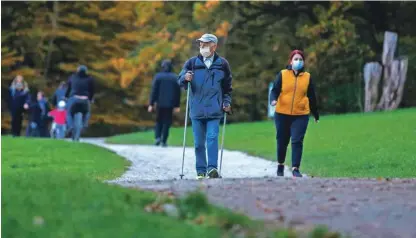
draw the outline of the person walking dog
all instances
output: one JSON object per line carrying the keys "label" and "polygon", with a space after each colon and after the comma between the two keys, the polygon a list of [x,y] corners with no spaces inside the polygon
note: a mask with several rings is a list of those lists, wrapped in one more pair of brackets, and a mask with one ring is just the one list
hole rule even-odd
{"label": "person walking dog", "polygon": [[[178,78],[178,83],[187,90],[190,83],[190,96],[189,100],[190,114],[194,138],[194,145],[195,149],[197,178],[200,179],[207,177],[214,178],[219,178],[218,167],[218,146],[219,124],[224,112],[231,112],[232,73],[228,61],[224,58],[219,56],[216,51],[218,40],[216,36],[212,34],[205,34],[198,39],[200,54],[186,61]],[[208,154],[208,163],[207,161],[206,154]]]}
{"label": "person walking dog", "polygon": [[284,164],[289,141],[291,138],[292,150],[292,175],[295,177],[303,177],[299,170],[302,158],[303,146],[304,137],[307,129],[309,118],[309,114],[312,113],[316,123],[319,122],[319,115],[318,111],[314,85],[311,74],[304,69],[304,63],[305,59],[303,51],[295,50],[290,54],[287,68],[280,71],[277,76],[272,88],[270,98],[272,106],[276,106],[275,113],[275,121],[277,145],[277,159],[278,161],[277,176],[284,176]]}

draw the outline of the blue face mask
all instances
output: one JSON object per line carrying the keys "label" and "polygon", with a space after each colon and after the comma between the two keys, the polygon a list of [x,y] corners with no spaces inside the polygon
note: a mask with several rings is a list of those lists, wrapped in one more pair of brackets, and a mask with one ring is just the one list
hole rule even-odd
{"label": "blue face mask", "polygon": [[295,70],[299,70],[303,68],[303,61],[297,60],[296,62],[295,60],[292,64],[292,69]]}

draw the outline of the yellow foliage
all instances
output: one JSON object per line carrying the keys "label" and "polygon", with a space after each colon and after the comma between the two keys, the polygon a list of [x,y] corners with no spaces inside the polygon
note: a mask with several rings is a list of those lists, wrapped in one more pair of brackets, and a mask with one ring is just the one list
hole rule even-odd
{"label": "yellow foliage", "polygon": [[104,11],[100,12],[99,16],[101,20],[106,20],[113,21],[124,24],[131,22],[134,22],[135,18],[135,10],[137,3],[138,2],[116,2],[114,6],[114,7],[107,9]]}
{"label": "yellow foliage", "polygon": [[207,9],[211,9],[217,7],[220,3],[220,1],[218,0],[210,0],[205,3],[205,8]]}
{"label": "yellow foliage", "polygon": [[15,55],[18,53],[15,51],[10,51],[7,47],[3,47],[1,50],[1,67],[8,67],[14,65],[16,62],[21,61],[23,60],[23,56],[19,56]]}
{"label": "yellow foliage", "polygon": [[162,4],[165,4],[161,1],[153,1],[155,2],[151,2],[153,3],[151,4],[154,9],[161,8],[165,5]]}
{"label": "yellow foliage", "polygon": [[97,35],[83,31],[73,28],[71,28],[61,27],[61,30],[57,33],[57,37],[58,36],[64,37],[72,41],[97,41],[101,40],[101,37]]}
{"label": "yellow foliage", "polygon": [[58,67],[60,69],[65,72],[75,72],[77,68],[77,64],[73,63],[60,63]]}
{"label": "yellow foliage", "polygon": [[66,23],[72,25],[77,25],[90,26],[96,28],[97,26],[97,21],[94,19],[82,18],[78,15],[72,13],[70,14],[69,14],[65,17],[58,18],[58,21],[61,23]]}
{"label": "yellow foliage", "polygon": [[163,2],[138,2],[136,6],[137,18],[136,22],[136,26],[138,26],[142,27],[155,17],[159,15],[154,13],[160,8],[163,7]]}
{"label": "yellow foliage", "polygon": [[224,37],[228,36],[228,32],[230,28],[231,24],[227,21],[223,21],[219,26],[216,31],[215,34],[219,37]]}
{"label": "yellow foliage", "polygon": [[25,79],[25,81],[30,82],[32,78],[38,76],[39,74],[35,69],[24,67],[25,68],[20,68],[16,70],[7,72],[8,73],[2,73],[2,78],[13,78],[17,75],[20,75],[24,77]]}
{"label": "yellow foliage", "polygon": [[117,40],[119,40],[129,42],[136,43],[138,40],[138,33],[136,32],[124,32],[116,35]]}

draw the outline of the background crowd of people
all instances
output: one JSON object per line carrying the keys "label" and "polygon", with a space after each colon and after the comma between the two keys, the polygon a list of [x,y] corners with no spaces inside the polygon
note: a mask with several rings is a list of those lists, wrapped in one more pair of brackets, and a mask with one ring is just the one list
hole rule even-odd
{"label": "background crowd of people", "polygon": [[[49,137],[61,139],[65,137],[72,132],[73,117],[75,113],[81,112],[83,115],[82,127],[86,128],[90,114],[90,108],[89,104],[92,100],[93,94],[93,79],[88,76],[86,66],[80,66],[75,74],[70,76],[68,82],[61,82],[49,101],[41,89],[35,93],[30,92],[28,83],[24,80],[23,76],[19,75],[14,78],[9,89],[10,93],[9,104],[9,109],[11,116],[11,133],[13,137],[21,136],[22,128],[25,112],[28,120],[25,132],[26,137]],[[88,107],[79,109],[80,99],[83,106],[86,102]],[[87,100],[83,101],[85,96]]]}
{"label": "background crowd of people", "polygon": [[[11,133],[13,137],[21,136],[22,129],[25,116],[23,115],[27,114],[27,125],[25,131],[25,135],[28,137],[56,137],[55,129],[57,123],[66,125],[66,110],[67,112],[65,100],[66,83],[62,82],[52,97],[51,103],[48,100],[43,91],[40,90],[34,93],[30,91],[28,84],[20,74],[14,78],[9,89],[10,91],[9,106],[11,117]],[[61,132],[59,138],[63,138],[66,136]],[[54,110],[51,110],[51,105],[53,105]]]}

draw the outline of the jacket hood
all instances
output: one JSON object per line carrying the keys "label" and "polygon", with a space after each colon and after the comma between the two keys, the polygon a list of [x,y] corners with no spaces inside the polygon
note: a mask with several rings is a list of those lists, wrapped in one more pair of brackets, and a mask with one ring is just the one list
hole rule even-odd
{"label": "jacket hood", "polygon": [[[12,91],[17,90],[16,85],[17,85],[17,81],[18,80],[14,79],[10,87],[10,88]],[[23,91],[28,92],[29,90],[29,88],[27,82],[23,80],[22,82],[23,86]]]}
{"label": "jacket hood", "polygon": [[162,71],[165,72],[171,72],[172,70],[172,64],[169,60],[165,60],[161,63]]}

